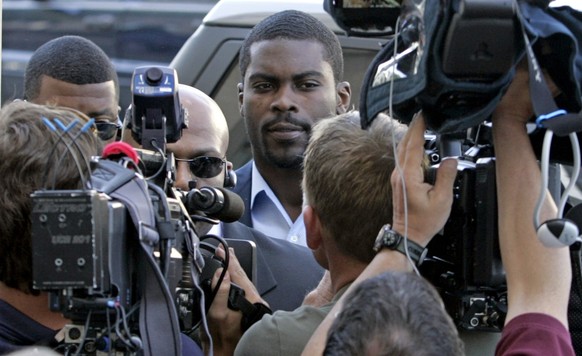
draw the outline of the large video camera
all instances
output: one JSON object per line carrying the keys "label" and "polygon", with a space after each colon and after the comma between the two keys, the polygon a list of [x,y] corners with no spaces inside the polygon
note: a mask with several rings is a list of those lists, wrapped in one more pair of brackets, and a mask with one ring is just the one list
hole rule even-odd
{"label": "large video camera", "polygon": [[[568,8],[547,8],[549,1],[455,0],[440,1],[422,0],[381,0],[377,1],[325,0],[324,7],[349,36],[384,36],[389,38],[368,68],[361,90],[360,109],[363,129],[367,129],[378,114],[384,112],[407,124],[421,108],[430,131],[426,134],[426,150],[431,160],[431,171],[439,165],[441,157],[459,156],[459,166],[454,188],[454,201],[450,218],[441,234],[435,236],[428,246],[428,258],[420,270],[440,291],[448,311],[459,327],[470,330],[500,331],[502,327],[507,303],[505,276],[498,247],[494,148],[491,140],[489,118],[512,79],[517,64],[523,57],[529,61],[531,73],[544,67],[563,91],[556,100],[564,112],[578,112],[582,107],[580,91],[582,84],[582,55],[576,51],[582,41],[582,32],[579,25],[582,15]],[[573,162],[569,145],[561,140],[553,143],[553,160],[563,163]],[[569,115],[571,126],[562,133],[580,131],[581,115]],[[554,183],[553,197],[559,196],[559,170],[554,166],[549,177]],[[530,136],[536,150],[541,153],[541,130],[534,130]]]}
{"label": "large video camera", "polygon": [[[495,174],[495,162],[490,123],[484,123],[473,129],[469,129],[464,135],[437,135],[430,133],[425,134],[425,150],[430,162],[426,180],[434,183],[434,175],[443,157],[458,157],[458,170],[453,189],[453,204],[449,218],[442,231],[433,238],[427,247],[428,253],[419,270],[440,292],[447,310],[459,327],[467,330],[498,331],[502,329],[507,311],[507,291],[504,271],[501,259],[497,226],[497,200]],[[560,171],[557,164],[552,164],[549,170],[549,191],[555,198],[560,196]]]}
{"label": "large video camera", "polygon": [[[154,158],[147,161],[153,174],[138,163],[133,149],[118,142],[107,146],[102,157],[83,157],[89,166],[90,177],[83,177],[83,189],[67,190],[41,189],[33,193],[32,225],[33,285],[35,289],[49,292],[51,310],[61,313],[72,322],[65,327],[61,351],[82,355],[115,354],[180,355],[182,346],[180,333],[205,319],[204,293],[199,284],[206,260],[200,248],[201,242],[196,229],[196,219],[216,224],[222,219],[233,219],[232,194],[218,188],[204,187],[181,193],[173,187],[175,176],[173,156],[166,153],[166,143],[177,142],[188,120],[178,98],[178,82],[175,70],[163,67],[140,67],[135,69],[132,86],[133,102],[130,109],[133,137],[147,149],[139,153]],[[71,157],[60,157],[74,159],[79,167],[77,136],[70,134],[70,127],[56,127],[60,131],[58,145],[65,145]],[[182,252],[181,272],[172,274],[172,248]]]}

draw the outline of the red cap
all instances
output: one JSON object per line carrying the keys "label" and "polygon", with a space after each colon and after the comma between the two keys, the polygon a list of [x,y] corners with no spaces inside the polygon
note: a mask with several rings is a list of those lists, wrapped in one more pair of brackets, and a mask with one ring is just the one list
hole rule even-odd
{"label": "red cap", "polygon": [[139,157],[136,151],[132,146],[125,142],[117,141],[106,145],[104,149],[102,154],[102,158],[108,158],[114,156],[120,155],[128,157],[133,160],[136,165],[137,165],[139,161]]}

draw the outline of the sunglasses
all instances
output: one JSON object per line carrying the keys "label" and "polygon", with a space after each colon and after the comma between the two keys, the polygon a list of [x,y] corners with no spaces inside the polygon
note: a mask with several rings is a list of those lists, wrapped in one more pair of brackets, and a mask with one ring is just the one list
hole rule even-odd
{"label": "sunglasses", "polygon": [[201,156],[191,159],[180,159],[176,158],[175,160],[179,162],[188,162],[190,170],[195,177],[202,178],[212,178],[216,176],[223,170],[223,166],[226,162],[225,158],[212,157],[206,156]]}
{"label": "sunglasses", "polygon": [[95,121],[94,125],[95,125],[98,137],[104,141],[110,140],[112,138],[117,134],[117,130],[121,129],[122,127],[120,120],[118,116],[116,123],[105,121]]}

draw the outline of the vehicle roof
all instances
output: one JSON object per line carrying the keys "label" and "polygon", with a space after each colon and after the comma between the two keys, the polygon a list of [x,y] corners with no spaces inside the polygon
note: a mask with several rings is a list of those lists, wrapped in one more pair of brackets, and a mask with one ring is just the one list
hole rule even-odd
{"label": "vehicle roof", "polygon": [[240,27],[252,27],[266,17],[274,13],[285,10],[292,9],[303,11],[308,13],[314,16],[323,22],[336,33],[344,33],[329,14],[323,9],[323,0],[220,0],[204,18],[203,23],[209,25],[224,25]]}

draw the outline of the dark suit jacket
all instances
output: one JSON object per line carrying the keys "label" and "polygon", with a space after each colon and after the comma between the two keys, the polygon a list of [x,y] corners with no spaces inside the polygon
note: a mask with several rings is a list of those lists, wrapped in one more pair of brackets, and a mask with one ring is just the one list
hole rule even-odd
{"label": "dark suit jacket", "polygon": [[251,199],[251,195],[252,163],[252,159],[243,166],[237,170],[235,172],[237,176],[237,181],[236,186],[231,190],[238,194],[242,199],[244,203],[244,212],[242,216],[238,221],[252,228],[251,211],[250,205]]}
{"label": "dark suit jacket", "polygon": [[256,287],[262,298],[268,302],[272,310],[293,310],[302,304],[304,296],[318,284],[324,272],[323,268],[316,262],[311,250],[305,247],[280,239],[273,238],[238,222],[222,224],[223,238],[240,239],[254,241],[257,247],[257,270]]}

